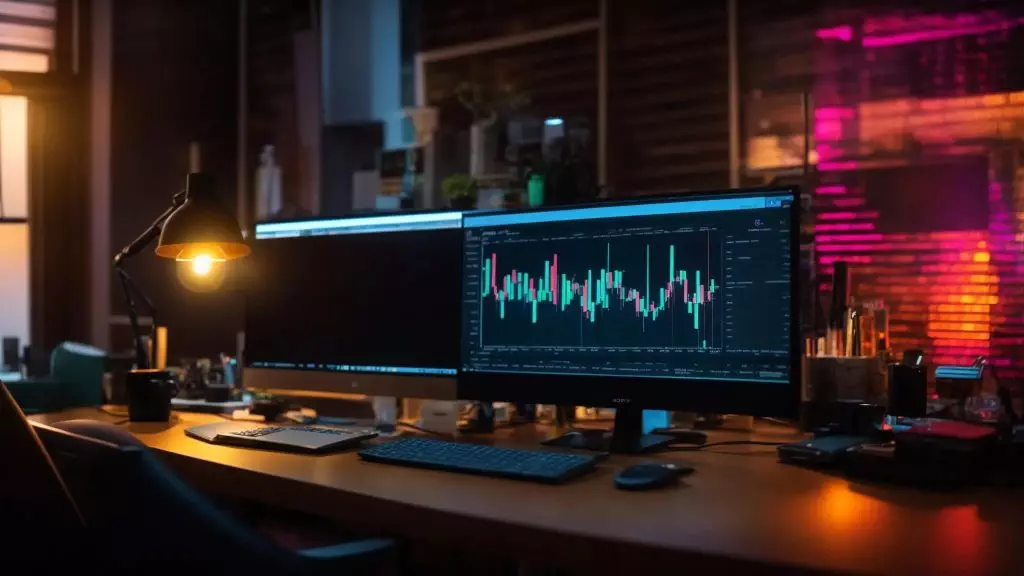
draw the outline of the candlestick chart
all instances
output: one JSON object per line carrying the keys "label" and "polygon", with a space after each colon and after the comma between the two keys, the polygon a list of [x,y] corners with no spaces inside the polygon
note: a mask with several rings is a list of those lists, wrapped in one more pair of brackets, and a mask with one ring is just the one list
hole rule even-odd
{"label": "candlestick chart", "polygon": [[482,345],[529,347],[604,348],[658,348],[719,350],[723,342],[721,292],[722,269],[720,240],[714,230],[693,230],[670,234],[648,235],[620,235],[606,239],[573,237],[551,240],[487,244],[481,247],[480,311],[483,322]]}

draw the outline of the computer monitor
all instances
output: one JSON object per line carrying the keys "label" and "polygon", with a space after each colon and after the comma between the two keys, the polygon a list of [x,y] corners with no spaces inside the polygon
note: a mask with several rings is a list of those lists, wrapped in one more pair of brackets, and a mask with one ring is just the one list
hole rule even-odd
{"label": "computer monitor", "polygon": [[799,196],[795,188],[698,194],[603,204],[500,213],[466,214],[463,224],[463,306],[460,399],[528,402],[617,407],[616,435],[638,434],[642,408],[793,417],[799,407],[799,356],[795,285],[798,258]]}
{"label": "computer monitor", "polygon": [[256,224],[251,279],[246,302],[245,335],[245,386],[286,392],[299,396],[325,392],[441,399],[455,399],[459,352],[461,212],[418,212],[397,214],[358,216],[327,220]]}

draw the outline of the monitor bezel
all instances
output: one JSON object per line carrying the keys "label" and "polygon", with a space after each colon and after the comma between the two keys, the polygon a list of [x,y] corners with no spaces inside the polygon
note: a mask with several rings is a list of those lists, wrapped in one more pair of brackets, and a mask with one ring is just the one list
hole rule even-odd
{"label": "monitor bezel", "polygon": [[[686,385],[668,386],[665,378],[603,377],[588,375],[507,373],[465,370],[465,357],[460,360],[457,394],[460,400],[616,407],[738,414],[798,418],[801,394],[801,366],[799,320],[799,288],[800,188],[795,186],[705,191],[643,197],[620,202],[604,202],[502,212],[544,212],[616,205],[630,205],[688,200],[702,200],[710,197],[747,196],[790,194],[794,197],[790,207],[792,222],[790,237],[791,292],[790,297],[790,375],[788,383],[757,382],[679,378]],[[463,238],[467,232],[465,221],[475,215],[468,213],[464,215]],[[463,273],[463,294],[467,290]]]}

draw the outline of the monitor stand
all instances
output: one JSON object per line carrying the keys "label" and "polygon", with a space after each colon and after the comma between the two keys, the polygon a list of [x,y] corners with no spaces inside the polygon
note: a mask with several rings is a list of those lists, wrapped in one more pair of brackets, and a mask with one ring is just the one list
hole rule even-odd
{"label": "monitor stand", "polygon": [[543,442],[544,445],[566,448],[581,449],[617,453],[642,453],[655,451],[678,441],[672,436],[649,434],[643,434],[643,409],[629,407],[616,409],[615,423],[612,431],[575,431]]}

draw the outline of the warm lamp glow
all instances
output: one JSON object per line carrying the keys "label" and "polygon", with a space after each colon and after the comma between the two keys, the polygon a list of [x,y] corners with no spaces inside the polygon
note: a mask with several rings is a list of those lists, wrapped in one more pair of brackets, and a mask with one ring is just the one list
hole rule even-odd
{"label": "warm lamp glow", "polygon": [[205,254],[201,254],[192,259],[192,271],[199,276],[206,276],[210,271],[213,265],[214,259],[209,255]]}
{"label": "warm lamp glow", "polygon": [[[223,262],[248,255],[250,250],[248,246],[241,244],[194,243],[176,245],[173,257],[178,262],[191,262],[197,259],[207,258],[214,262]],[[168,257],[166,250],[165,252],[159,256]]]}
{"label": "warm lamp glow", "polygon": [[211,292],[220,289],[228,277],[228,266],[224,260],[214,258],[209,255],[199,255],[193,259],[186,261],[177,261],[176,266],[178,279],[182,286],[193,292]]}

